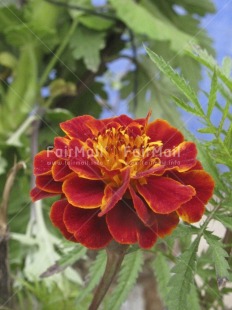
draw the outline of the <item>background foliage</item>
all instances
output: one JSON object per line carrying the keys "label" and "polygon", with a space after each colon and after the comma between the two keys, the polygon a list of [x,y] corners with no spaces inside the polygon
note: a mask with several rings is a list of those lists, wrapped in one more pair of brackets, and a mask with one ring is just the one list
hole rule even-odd
{"label": "background foliage", "polygon": [[[180,117],[180,109],[187,111],[190,116],[198,118],[202,124],[200,141],[186,131],[186,136],[198,144],[199,156],[206,170],[212,174],[216,182],[216,191],[207,215],[206,222],[199,227],[183,224],[169,237],[162,240],[150,251],[141,251],[135,246],[130,249],[114,287],[105,301],[104,309],[120,309],[121,305],[137,281],[142,285],[151,278],[157,282],[157,292],[164,306],[171,310],[187,309],[186,304],[191,302],[191,309],[225,309],[224,298],[232,289],[224,285],[231,277],[228,263],[232,240],[231,235],[232,140],[231,109],[232,96],[231,59],[226,57],[221,67],[215,62],[210,38],[200,26],[201,18],[208,13],[214,13],[214,8],[211,1],[173,0],[162,1],[154,0],[110,0],[101,6],[94,6],[90,0],[47,1],[39,0],[18,1],[10,0],[0,0],[0,186],[2,201],[7,198],[7,221],[10,232],[9,255],[12,292],[8,302],[2,302],[2,308],[25,309],[87,309],[92,293],[103,273],[106,259],[104,251],[91,252],[80,246],[67,243],[52,226],[48,218],[49,208],[53,199],[31,204],[28,193],[34,181],[31,168],[33,156],[40,150],[52,144],[53,138],[61,133],[59,123],[76,115],[89,114],[99,118],[102,113],[110,115],[125,111],[137,117],[145,116],[149,109],[153,109],[153,117],[163,117],[183,131],[184,125]],[[209,103],[205,108],[198,99],[198,88],[201,77],[201,64],[207,68],[212,82],[210,89],[204,91]],[[26,163],[26,168],[15,172],[15,180],[9,199],[4,190],[12,173],[11,168],[18,161]],[[224,240],[219,240],[206,226],[213,219],[219,221],[226,229]],[[203,237],[209,246],[207,251],[199,254],[198,247]],[[219,115],[220,124],[214,124],[212,115]],[[149,47],[148,54],[156,65],[154,65],[146,54],[143,45]],[[1,211],[0,224],[6,223]]]}

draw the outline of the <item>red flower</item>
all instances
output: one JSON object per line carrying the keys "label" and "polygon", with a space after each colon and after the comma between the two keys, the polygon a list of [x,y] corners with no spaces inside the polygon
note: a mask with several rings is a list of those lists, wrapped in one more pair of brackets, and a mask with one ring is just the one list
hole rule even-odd
{"label": "red flower", "polygon": [[210,175],[204,171],[199,161],[196,160],[197,151],[194,142],[185,142],[182,134],[167,122],[163,120],[156,120],[148,125],[148,118],[134,120],[124,115],[118,117],[101,120],[97,120],[90,116],[86,115],[61,123],[61,127],[67,136],[54,138],[54,150],[40,152],[35,156],[34,165],[34,173],[36,177],[36,186],[31,192],[31,196],[34,201],[50,196],[60,195],[60,199],[52,205],[50,216],[54,225],[58,227],[66,238],[75,242],[79,242],[89,248],[96,249],[105,247],[112,239],[122,244],[131,244],[138,243],[141,248],[151,248],[158,238],[170,234],[177,225],[180,218],[189,223],[199,221],[204,213],[205,205],[213,194],[214,182]]}

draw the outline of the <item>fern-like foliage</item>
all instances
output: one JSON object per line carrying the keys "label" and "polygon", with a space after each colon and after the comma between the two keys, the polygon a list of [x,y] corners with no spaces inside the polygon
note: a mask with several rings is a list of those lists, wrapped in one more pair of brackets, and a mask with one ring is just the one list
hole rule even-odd
{"label": "fern-like foliage", "polygon": [[109,310],[107,309],[115,310],[119,310],[122,304],[135,284],[143,263],[143,254],[141,250],[139,250],[128,254],[127,254],[122,265],[117,281],[117,285],[113,292],[110,296],[106,302],[105,310]]}

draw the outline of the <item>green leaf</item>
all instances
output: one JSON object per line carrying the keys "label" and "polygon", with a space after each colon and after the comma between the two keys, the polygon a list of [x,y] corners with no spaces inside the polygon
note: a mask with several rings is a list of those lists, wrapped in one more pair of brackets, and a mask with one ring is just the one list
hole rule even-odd
{"label": "green leaf", "polygon": [[85,64],[87,68],[88,69],[94,72],[96,72],[97,71],[100,64],[100,50],[104,48],[105,46],[105,42],[104,38],[106,33],[93,31],[83,28],[78,27],[75,32],[70,42],[70,47],[71,45],[73,57],[77,60],[83,58]]}
{"label": "green leaf", "polygon": [[204,128],[198,129],[198,132],[202,133],[206,133],[213,134],[217,133],[217,129],[214,127],[206,127]]}
{"label": "green leaf", "polygon": [[99,31],[106,30],[111,27],[113,26],[114,22],[110,20],[105,19],[101,17],[96,16],[92,16],[84,15],[85,16],[80,16],[79,19],[80,23],[89,28],[95,30]]}
{"label": "green leaf", "polygon": [[[199,102],[196,94],[185,80],[183,77],[182,77],[176,72],[173,69],[168,63],[164,61],[164,59],[153,52],[148,48],[146,48],[146,50],[148,54],[151,59],[163,73],[167,75],[180,91],[187,97],[189,101],[193,103],[195,109],[195,113],[196,113],[200,116],[204,115],[204,113],[201,106]],[[194,109],[190,107],[190,110],[194,111]]]}
{"label": "green leaf", "polygon": [[211,87],[210,91],[208,105],[207,112],[207,116],[209,119],[211,115],[216,103],[217,99],[217,73],[215,69],[212,79]]}
{"label": "green leaf", "polygon": [[125,256],[120,272],[118,277],[117,286],[111,295],[107,304],[106,308],[108,309],[115,310],[119,310],[121,305],[126,298],[133,287],[135,283],[139,273],[140,272],[143,261],[143,255],[142,251],[136,251]]}
{"label": "green leaf", "polygon": [[223,127],[223,126],[227,117],[228,116],[231,103],[228,101],[227,101],[225,106],[223,110],[223,114],[219,125],[218,128],[218,134],[219,136],[222,131]]}
{"label": "green leaf", "polygon": [[174,96],[172,96],[172,97],[176,104],[178,106],[184,110],[195,115],[200,116],[201,116],[197,110],[193,108],[185,102],[182,100]]}
{"label": "green leaf", "polygon": [[228,257],[228,253],[223,249],[223,245],[218,237],[214,235],[207,231],[204,232],[204,237],[209,245],[212,255],[213,256],[211,256],[215,266],[215,269],[217,277],[222,278],[227,278],[229,277],[228,268],[229,270],[229,265],[226,259]]}
{"label": "green leaf", "polygon": [[106,259],[107,259],[105,251],[99,251],[95,260],[90,267],[88,276],[89,280],[86,286],[81,292],[79,296],[77,298],[76,303],[78,304],[90,293],[91,293],[94,288],[98,285],[101,278],[104,272],[106,263]]}
{"label": "green leaf", "polygon": [[226,57],[223,59],[222,66],[222,70],[226,77],[227,76],[229,78],[231,74],[232,68],[232,59],[230,57]]}
{"label": "green leaf", "polygon": [[195,285],[192,284],[190,287],[190,292],[188,298],[188,304],[191,305],[191,310],[201,310],[200,302],[199,297],[197,293],[197,289]]}
{"label": "green leaf", "polygon": [[111,4],[116,11],[117,16],[132,30],[137,34],[146,35],[151,39],[155,40],[164,41],[170,41],[171,47],[174,50],[179,52],[188,42],[194,39],[174,26],[168,19],[163,20],[154,16],[147,10],[141,5],[136,3],[132,0],[126,0],[128,1],[120,0],[110,0]]}
{"label": "green leaf", "polygon": [[196,266],[196,256],[200,238],[197,238],[191,245],[188,250],[183,253],[179,258],[177,263],[171,271],[175,274],[171,278],[169,283],[170,289],[167,300],[168,302],[168,310],[181,310],[188,309],[188,297],[190,292],[191,286],[194,281],[194,273]]}
{"label": "green leaf", "polygon": [[231,149],[232,147],[232,124],[231,124],[228,131],[226,132],[225,141],[224,139],[225,146],[229,149]]}
{"label": "green leaf", "polygon": [[157,282],[158,288],[159,293],[161,297],[165,304],[167,303],[167,296],[169,291],[168,284],[169,281],[171,276],[170,273],[170,268],[168,264],[167,259],[161,252],[157,252],[156,257],[152,264],[151,264],[155,274]]}

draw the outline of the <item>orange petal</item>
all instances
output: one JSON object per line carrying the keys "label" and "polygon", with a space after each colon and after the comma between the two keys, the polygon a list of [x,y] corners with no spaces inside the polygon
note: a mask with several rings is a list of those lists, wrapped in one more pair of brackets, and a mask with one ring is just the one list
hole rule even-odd
{"label": "orange petal", "polygon": [[35,187],[31,190],[30,195],[30,196],[33,202],[49,197],[52,197],[58,195],[58,193],[52,193],[45,191],[42,190],[37,187]]}
{"label": "orange petal", "polygon": [[186,186],[178,182],[166,177],[148,177],[147,180],[147,184],[141,185],[138,182],[137,187],[138,191],[141,195],[146,201],[153,211],[159,213],[163,214],[167,214],[172,212],[176,210],[184,203],[188,201],[195,195],[195,191],[193,187],[188,185]]}
{"label": "orange petal", "polygon": [[81,209],[73,206],[69,204],[65,210],[64,217],[65,226],[70,233],[74,235],[78,242],[91,249],[100,249],[106,247],[112,239],[112,237],[107,227],[105,217],[100,218],[97,216],[98,212],[97,210],[93,210]]}
{"label": "orange petal", "polygon": [[62,182],[57,182],[53,179],[52,175],[41,175],[36,177],[36,182],[35,182],[37,187],[42,190],[51,193],[62,193]]}
{"label": "orange petal", "polygon": [[194,187],[196,191],[196,195],[189,201],[181,206],[177,211],[180,217],[185,221],[191,223],[199,221],[204,213],[205,205],[213,195],[214,187],[214,182],[212,178],[208,173],[203,170],[193,170],[184,173],[180,173],[173,171],[170,172],[170,176],[185,185],[190,185]]}
{"label": "orange petal", "polygon": [[73,171],[71,170],[70,169],[66,161],[62,159],[59,159],[55,161],[52,167],[52,175],[55,181],[62,181],[66,179]]}
{"label": "orange petal", "polygon": [[62,188],[65,195],[70,204],[77,207],[90,209],[93,208],[97,208],[101,206],[102,200],[104,193],[104,189],[105,185],[103,182],[99,181],[84,179],[74,175],[65,180],[63,184],[63,188]]}
{"label": "orange petal", "polygon": [[171,149],[178,146],[178,145],[184,141],[184,138],[181,132],[177,129],[171,126],[167,121],[159,119],[158,119],[153,122],[149,124],[147,128],[146,133],[151,139],[152,143],[153,142],[161,140],[163,144],[163,150],[167,149]]}
{"label": "orange petal", "polygon": [[102,210],[99,214],[99,216],[103,216],[104,215],[115,206],[118,201],[121,200],[127,189],[129,184],[130,178],[130,169],[126,169],[121,173],[122,181],[123,179],[122,184],[120,187],[112,187],[111,184],[107,185],[106,185],[102,202],[101,210]]}
{"label": "orange petal", "polygon": [[89,138],[93,138],[93,134],[91,130],[87,125],[87,123],[95,119],[93,117],[88,115],[83,115],[85,116],[79,116],[67,121],[60,124],[61,129],[71,138],[77,138],[83,141],[85,141]]}
{"label": "orange petal", "polygon": [[57,160],[57,157],[52,149],[51,151],[48,150],[43,150],[36,155],[34,159],[34,175],[42,175],[49,174],[51,171],[53,163]]}
{"label": "orange petal", "polygon": [[178,147],[174,148],[171,152],[167,151],[167,150],[160,155],[157,157],[159,157],[161,161],[161,165],[163,165],[164,166],[166,170],[172,169],[176,169],[177,171],[182,172],[186,171],[190,169],[196,165],[197,161],[196,159],[197,153],[196,145],[192,142],[182,142]]}
{"label": "orange petal", "polygon": [[74,171],[76,173],[81,177],[89,179],[96,180],[102,179],[102,175],[101,171],[99,167],[96,163],[91,157],[93,154],[91,149],[86,149],[86,144],[81,141],[77,139],[73,139],[70,143],[69,146],[69,150],[70,156],[69,165],[70,169]]}

